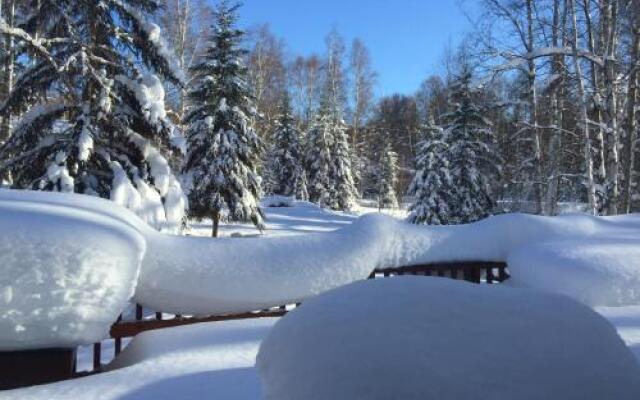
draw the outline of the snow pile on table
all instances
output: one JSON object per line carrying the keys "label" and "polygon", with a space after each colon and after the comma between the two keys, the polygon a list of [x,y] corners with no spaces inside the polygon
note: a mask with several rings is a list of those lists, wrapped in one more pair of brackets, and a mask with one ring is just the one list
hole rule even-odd
{"label": "snow pile on table", "polygon": [[52,197],[43,193],[2,191],[0,193],[0,263],[2,270],[0,277],[0,350],[11,350],[56,347],[73,347],[94,342],[108,336],[108,330],[133,294],[145,246],[144,237],[128,221],[137,217],[125,210],[116,212],[102,204],[108,202],[89,197],[59,194]]}
{"label": "snow pile on table", "polygon": [[589,308],[565,297],[531,290],[492,286],[480,286],[441,278],[399,277],[400,278],[358,282],[332,291],[308,301],[278,322],[261,345],[257,360],[266,399],[440,399],[478,399],[479,392],[484,399],[640,399],[640,366],[609,323]]}
{"label": "snow pile on table", "polygon": [[146,332],[136,336],[120,355],[115,363],[109,366],[107,372],[82,378],[10,391],[0,392],[0,400],[28,399],[33,400],[75,400],[79,399],[106,400],[142,399],[155,400],[217,399],[254,400],[262,398],[260,379],[254,366],[259,345],[277,319],[265,318],[257,320],[230,321],[199,324]]}

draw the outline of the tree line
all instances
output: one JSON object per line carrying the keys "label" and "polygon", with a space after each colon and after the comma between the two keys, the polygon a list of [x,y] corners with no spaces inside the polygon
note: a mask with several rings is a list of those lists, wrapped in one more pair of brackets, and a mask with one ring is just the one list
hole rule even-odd
{"label": "tree line", "polygon": [[215,235],[219,219],[250,221],[262,228],[264,219],[257,201],[262,193],[292,196],[338,210],[349,210],[359,198],[374,199],[380,208],[395,207],[408,196],[411,222],[438,224],[471,222],[496,212],[522,211],[551,215],[561,212],[563,203],[580,204],[591,214],[614,214],[634,211],[638,207],[637,117],[638,56],[640,52],[640,6],[632,0],[481,0],[482,13],[475,22],[476,29],[456,48],[447,48],[442,60],[443,74],[427,77],[413,95],[373,96],[377,75],[365,42],[356,38],[348,47],[335,28],[327,35],[324,55],[292,55],[266,24],[244,32],[238,28],[238,6],[223,0],[214,7],[200,0],[76,0],[0,0],[1,68],[0,174],[8,187],[84,193],[109,198],[134,210],[156,226],[175,228],[183,221],[187,202],[191,218],[213,218]]}

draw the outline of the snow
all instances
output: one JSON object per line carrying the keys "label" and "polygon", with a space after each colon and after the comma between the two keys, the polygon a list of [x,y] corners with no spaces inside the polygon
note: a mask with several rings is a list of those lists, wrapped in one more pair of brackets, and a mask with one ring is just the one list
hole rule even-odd
{"label": "snow", "polygon": [[0,265],[4,266],[0,280],[0,350],[12,350],[57,347],[69,347],[96,342],[107,336],[109,328],[133,294],[145,246],[144,238],[131,224],[113,216],[113,211],[91,210],[94,199],[87,196],[80,196],[0,190],[0,232],[4,232],[0,245]]}
{"label": "snow", "polygon": [[278,322],[261,345],[257,361],[266,399],[392,399],[477,399],[479,394],[486,399],[640,399],[640,366],[609,323],[587,307],[565,297],[532,290],[493,286],[483,286],[440,278],[414,277],[394,278],[359,282],[331,291],[308,301]]}
{"label": "snow", "polygon": [[[371,215],[358,219],[357,215],[327,211],[307,202],[293,201],[290,207],[265,208],[267,229],[259,238],[223,239],[172,236],[157,232],[130,211],[102,199],[71,194],[0,190],[0,231],[12,233],[0,251],[0,263],[14,265],[8,254],[22,254],[32,244],[36,263],[24,257],[0,279],[0,345],[19,342],[20,349],[39,342],[59,346],[98,341],[134,292],[136,267],[128,271],[102,268],[117,253],[135,258],[137,246],[147,247],[135,299],[146,297],[154,307],[171,313],[165,302],[189,313],[204,314],[263,308],[304,299],[302,310],[316,300],[307,298],[361,278],[377,265],[391,266],[412,263],[463,260],[509,261],[513,276],[508,285],[537,287],[565,294],[592,306],[613,324],[629,348],[640,358],[640,301],[634,287],[638,287],[636,264],[640,215],[600,218],[576,214],[550,218],[515,214],[493,217],[476,224],[444,227],[413,226],[386,216]],[[256,320],[206,324],[149,332],[134,339],[107,373],[71,381],[1,393],[0,398],[59,399],[89,398],[104,399],[220,398],[249,399],[263,398],[257,373],[253,366],[258,347],[274,320]],[[391,321],[387,325],[397,328],[367,332],[367,336],[380,337],[377,348],[394,350],[398,345],[391,338],[399,325]],[[599,344],[581,350],[581,360],[591,368],[600,368],[589,363],[609,347]],[[257,233],[254,227],[239,224],[221,226],[224,235]],[[490,313],[484,300],[477,302],[476,319],[502,318],[502,310]],[[451,343],[474,344],[474,351],[491,348],[486,340],[463,341],[454,336]],[[383,293],[371,302],[375,323],[375,310],[396,298]],[[493,286],[478,289],[530,295],[534,291]],[[82,262],[63,265],[65,252],[74,253],[83,250]],[[204,223],[190,227],[192,235],[209,234],[211,228]],[[413,312],[427,312],[415,304],[440,304],[422,300],[402,309]],[[463,330],[451,330],[449,335],[461,335],[478,324],[471,318]],[[574,335],[581,344],[583,332],[593,332],[593,328],[576,327]],[[526,318],[519,318],[532,333],[541,328]],[[35,288],[34,272],[49,285]],[[543,351],[529,350],[520,360],[527,360]],[[29,232],[29,243],[18,241],[20,232]],[[426,332],[419,332],[423,343],[433,343]],[[620,379],[610,370],[597,377]],[[103,349],[103,362],[113,353],[111,347]],[[459,375],[457,381],[463,383],[475,375]],[[382,370],[366,384],[377,384]],[[58,321],[71,322],[61,333]],[[351,313],[345,322],[356,318],[363,313]],[[360,214],[375,211],[367,207],[359,209]],[[480,382],[475,387],[499,386]],[[549,310],[563,307],[554,301]],[[61,306],[43,314],[50,305]],[[30,328],[41,321],[38,332]],[[126,284],[112,284],[117,277]],[[602,305],[633,305],[622,307],[606,307]],[[74,285],[83,278],[81,289]],[[498,371],[495,379],[506,376]],[[503,340],[513,343],[515,336]]]}
{"label": "snow", "polygon": [[334,232],[302,236],[245,238],[241,240],[230,238],[173,237],[159,234],[148,239],[148,251],[144,261],[135,297],[136,301],[150,308],[172,313],[187,314],[220,314],[247,311],[294,303],[332,288],[367,277],[385,255],[385,224],[393,221],[370,217],[357,220],[349,226]]}
{"label": "snow", "polygon": [[[31,201],[58,202],[68,208],[80,205],[104,213],[106,208],[120,220],[124,220],[143,236],[147,248],[136,287],[135,300],[151,309],[180,314],[218,314],[249,311],[299,302],[333,288],[366,278],[376,268],[453,261],[507,261],[512,268],[511,286],[534,287],[565,294],[592,306],[640,305],[640,270],[637,266],[639,243],[640,215],[600,218],[583,215],[569,215],[558,217],[543,217],[515,214],[495,216],[474,224],[451,226],[420,226],[408,224],[391,217],[373,214],[357,218],[340,213],[327,212],[307,202],[293,202],[293,207],[269,209],[270,226],[277,234],[243,238],[207,238],[191,236],[174,236],[154,231],[132,214],[101,200],[51,194],[37,194]],[[138,202],[139,209],[151,214],[163,209],[157,192],[147,187],[148,194],[141,192],[146,184],[137,181],[138,188],[124,188],[121,203]],[[146,215],[146,220],[162,220],[163,214]],[[22,196],[5,190],[0,198]],[[320,229],[327,232],[306,235],[299,234]],[[132,194],[141,193],[140,199],[127,197]]]}
{"label": "snow", "polygon": [[48,181],[53,183],[59,186],[59,192],[73,192],[74,186],[74,179],[70,175],[68,170],[65,164],[66,160],[66,154],[61,151],[56,154],[55,160],[48,166],[46,174]]}
{"label": "snow", "polygon": [[[640,268],[634,268],[638,261],[635,250],[623,251],[614,244],[624,240],[626,250],[639,245],[640,215],[601,218],[584,215],[567,215],[559,217],[542,217],[519,214],[511,214],[492,217],[474,224],[451,226],[415,226],[384,215],[368,215],[358,218],[340,230],[304,236],[270,237],[251,237],[241,240],[221,238],[212,242],[210,238],[153,236],[149,243],[150,250],[144,262],[135,300],[151,308],[181,314],[210,314],[246,311],[299,302],[322,292],[366,277],[376,268],[454,261],[505,261],[515,263],[510,284],[514,286],[542,288],[571,296],[591,306],[633,305],[640,304],[640,290],[634,289],[640,281]],[[553,242],[556,249],[575,248],[573,268],[544,268],[549,258],[535,246],[550,246]],[[590,249],[595,242],[603,243],[598,253]],[[314,207],[307,203],[295,202],[303,207]],[[572,279],[580,286],[564,284]]]}
{"label": "snow", "polygon": [[9,391],[0,392],[0,399],[27,399],[34,400],[69,399],[122,400],[127,399],[146,400],[179,399],[184,400],[209,398],[214,399],[254,400],[262,398],[260,380],[254,367],[255,359],[260,343],[276,320],[264,319],[208,323],[146,332],[136,336],[120,355],[117,362],[109,366],[108,372],[73,380]]}
{"label": "snow", "polygon": [[640,297],[640,248],[638,239],[600,239],[570,240],[572,239],[523,246],[508,255],[507,261],[512,277],[508,285],[533,287],[567,295],[586,304],[596,306],[600,305],[619,306],[638,304]]}

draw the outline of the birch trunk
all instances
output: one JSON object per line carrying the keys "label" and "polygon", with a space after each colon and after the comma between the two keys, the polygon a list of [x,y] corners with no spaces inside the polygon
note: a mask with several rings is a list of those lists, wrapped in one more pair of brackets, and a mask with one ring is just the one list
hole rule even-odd
{"label": "birch trunk", "polygon": [[[546,213],[543,204],[543,190],[542,153],[540,133],[538,121],[538,110],[536,86],[536,69],[535,60],[529,56],[528,65],[528,81],[529,115],[529,124],[532,131],[534,149],[534,194],[536,205],[536,214]],[[526,0],[527,14],[527,49],[529,53],[533,53],[534,45],[533,22],[533,7],[532,0]]]}
{"label": "birch trunk", "polygon": [[[560,159],[560,152],[562,145],[563,111],[564,105],[563,93],[565,69],[565,56],[561,54],[553,56],[552,63],[552,76],[559,81],[554,83],[555,86],[553,90],[551,102],[553,117],[555,128],[552,133],[548,146],[549,164],[548,183],[546,195],[547,215],[555,215],[559,212],[557,208],[559,193]],[[557,48],[560,44],[565,45],[564,40],[560,37],[566,26],[566,9],[562,10],[562,17],[561,12],[560,0],[554,0],[552,35],[552,45]]]}
{"label": "birch trunk", "polygon": [[[4,73],[2,85],[3,91],[6,97],[13,90],[14,78],[14,40],[12,35],[5,35],[4,42],[4,56],[3,65]],[[4,5],[5,19],[7,24],[11,27],[13,27],[15,23],[15,4],[14,0],[6,0],[0,7],[0,11]],[[11,133],[11,114],[2,115],[2,122],[0,126],[0,143],[2,143],[10,137]]]}
{"label": "birch trunk", "polygon": [[634,18],[632,32],[633,36],[632,53],[632,61],[633,63],[629,77],[627,95],[627,131],[625,143],[625,170],[626,184],[623,197],[623,212],[630,213],[632,204],[632,196],[636,185],[635,176],[635,162],[636,142],[638,138],[637,131],[637,109],[638,81],[639,77],[637,64],[640,60],[640,18]]}
{"label": "birch trunk", "polygon": [[604,9],[605,37],[604,80],[606,96],[607,118],[607,131],[608,135],[607,146],[607,173],[606,177],[607,197],[607,214],[614,215],[618,213],[619,189],[619,153],[618,149],[619,143],[618,112],[616,91],[617,77],[616,69],[618,41],[618,31],[617,20],[618,0],[606,0]]}
{"label": "birch trunk", "polygon": [[[597,182],[600,186],[605,184],[607,174],[606,169],[605,139],[603,123],[602,96],[602,91],[599,67],[595,62],[591,60],[590,65],[591,84],[594,92],[594,105],[595,103],[594,118],[597,126],[595,139],[599,162],[597,166],[596,173]],[[587,43],[590,54],[596,54],[596,49],[594,29],[592,21],[590,5],[590,0],[583,0],[583,7],[585,22],[585,28],[587,36]],[[601,193],[602,196],[606,196],[606,193]],[[600,209],[600,203],[596,206]],[[602,42],[599,47],[603,47]],[[606,197],[603,202],[607,202]]]}
{"label": "birch trunk", "polygon": [[583,126],[584,135],[583,139],[584,141],[583,154],[585,166],[585,173],[587,180],[587,193],[589,206],[589,210],[593,215],[597,214],[596,190],[594,176],[593,160],[592,156],[591,147],[588,111],[588,102],[585,91],[580,61],[578,51],[578,29],[576,11],[574,0],[568,0],[568,5],[571,11],[572,17],[572,29],[573,33],[571,45],[573,62],[576,75],[577,85],[580,102],[580,116]]}

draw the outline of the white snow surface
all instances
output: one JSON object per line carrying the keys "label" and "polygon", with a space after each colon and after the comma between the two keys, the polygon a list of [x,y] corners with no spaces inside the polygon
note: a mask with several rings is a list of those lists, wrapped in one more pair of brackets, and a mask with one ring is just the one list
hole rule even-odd
{"label": "white snow surface", "polygon": [[520,400],[555,399],[559,400],[640,399],[640,365],[607,321],[589,308],[566,297],[534,290],[474,284],[442,278],[399,277],[395,278],[356,282],[311,299],[278,321],[261,345],[257,361],[266,399],[289,400],[340,399],[435,399],[442,400],[501,399]]}
{"label": "white snow surface", "polygon": [[[298,302],[328,290],[366,277],[376,268],[450,261],[510,261],[514,267],[510,285],[522,287],[535,287],[569,295],[591,306],[640,305],[640,261],[633,246],[640,246],[640,215],[606,218],[575,214],[558,217],[542,217],[520,214],[499,215],[473,224],[454,226],[415,226],[386,216],[372,214],[361,217],[341,230],[304,236],[217,239],[155,235],[148,242],[150,250],[144,262],[135,300],[151,308],[174,313],[208,314],[246,311]],[[563,257],[570,257],[572,265],[565,265]],[[549,268],[551,258],[561,261]],[[596,252],[592,243],[600,243]]]}
{"label": "white snow surface", "polygon": [[[135,300],[149,308],[164,312],[186,314],[216,314],[248,311],[298,302],[333,288],[367,277],[374,268],[448,261],[508,261],[512,269],[511,286],[535,287],[569,295],[591,306],[640,305],[640,259],[637,255],[640,244],[640,215],[600,218],[577,214],[554,217],[542,217],[519,214],[499,215],[474,224],[454,226],[415,226],[384,215],[371,214],[355,218],[322,210],[309,203],[295,201],[292,207],[269,209],[268,222],[275,232],[286,227],[288,236],[269,236],[215,239],[189,236],[174,236],[155,231],[132,213],[110,202],[86,196],[10,191],[0,191],[0,199],[16,199],[27,202],[64,206],[70,213],[73,208],[110,216],[134,229],[143,237],[147,247],[135,293]],[[293,235],[321,229],[328,232],[303,235]]]}
{"label": "white snow surface", "polygon": [[254,367],[255,359],[260,343],[276,320],[266,319],[206,323],[146,332],[136,336],[123,351],[116,362],[108,367],[108,372],[77,379],[9,391],[0,392],[0,400],[28,399],[33,400],[75,400],[80,399],[103,400],[191,400],[212,399],[255,400],[263,397],[259,377]]}
{"label": "white snow surface", "polygon": [[118,215],[100,203],[107,203],[90,197],[64,194],[49,195],[44,193],[24,192],[1,190],[0,195],[0,263],[2,270],[0,277],[0,350],[13,350],[55,347],[69,347],[96,342],[108,336],[108,329],[133,295],[146,242],[139,231],[121,217],[128,218],[126,210]]}

